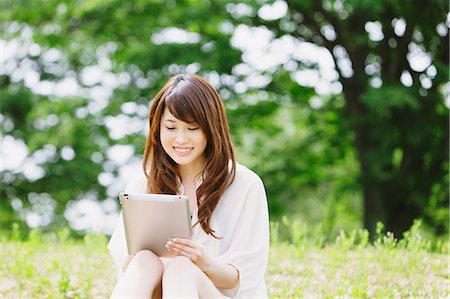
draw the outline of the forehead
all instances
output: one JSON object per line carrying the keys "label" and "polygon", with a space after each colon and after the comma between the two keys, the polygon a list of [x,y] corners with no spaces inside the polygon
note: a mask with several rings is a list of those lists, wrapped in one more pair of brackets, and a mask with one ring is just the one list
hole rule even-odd
{"label": "forehead", "polygon": [[162,120],[166,120],[170,119],[173,120],[177,120],[179,119],[175,118],[167,107],[165,107],[165,108],[162,115]]}
{"label": "forehead", "polygon": [[177,118],[170,112],[169,108],[166,107],[164,110],[163,115],[162,113],[161,121],[179,122],[186,123],[195,123],[193,122],[186,122],[181,120]]}

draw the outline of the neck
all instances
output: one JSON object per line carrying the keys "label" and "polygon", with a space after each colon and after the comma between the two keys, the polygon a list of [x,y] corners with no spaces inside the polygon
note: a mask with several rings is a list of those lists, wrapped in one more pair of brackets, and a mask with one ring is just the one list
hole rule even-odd
{"label": "neck", "polygon": [[183,184],[190,183],[195,183],[195,181],[199,175],[200,175],[203,170],[205,165],[205,161],[200,161],[202,162],[197,163],[194,165],[179,165],[178,168],[179,173]]}

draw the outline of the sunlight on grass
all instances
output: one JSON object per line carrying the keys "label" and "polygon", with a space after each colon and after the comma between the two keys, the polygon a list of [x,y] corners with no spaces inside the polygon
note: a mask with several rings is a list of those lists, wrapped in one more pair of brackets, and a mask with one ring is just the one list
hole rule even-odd
{"label": "sunlight on grass", "polygon": [[[311,229],[298,222],[285,219],[280,223],[271,223],[272,239],[269,267],[266,280],[270,298],[444,298],[449,296],[449,269],[448,242],[440,241],[433,246],[430,241],[424,239],[419,232],[420,222],[414,224],[402,240],[398,241],[389,232],[382,233],[383,226],[379,225],[378,234],[373,243],[369,243],[369,236],[366,230],[358,230],[347,233],[341,232],[333,242],[324,245],[324,238],[319,229]],[[41,234],[39,230],[32,230],[25,240],[21,240],[16,227],[8,239],[3,238],[2,243],[0,271],[0,298],[106,298],[114,286],[116,273],[106,248],[107,238],[102,235],[86,235],[83,240],[72,240],[67,229],[54,234]],[[290,227],[290,232],[280,234],[280,226]]]}
{"label": "sunlight on grass", "polygon": [[0,275],[1,279],[0,292],[0,298],[99,298],[106,297],[113,289],[115,278],[115,273],[106,247],[107,241],[105,237],[100,235],[88,236],[82,241],[67,240],[62,241],[53,235],[38,236],[33,230],[28,240],[22,242],[12,241],[3,241],[0,256],[2,263],[0,267]]}

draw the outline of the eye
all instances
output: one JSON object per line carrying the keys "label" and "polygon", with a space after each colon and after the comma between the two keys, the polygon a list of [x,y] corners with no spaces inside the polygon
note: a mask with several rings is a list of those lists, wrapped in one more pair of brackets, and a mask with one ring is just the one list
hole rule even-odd
{"label": "eye", "polygon": [[188,130],[193,131],[200,129],[197,127],[194,128],[188,128]]}
{"label": "eye", "polygon": [[166,129],[170,131],[172,131],[176,129],[175,127],[167,127],[166,125]]}

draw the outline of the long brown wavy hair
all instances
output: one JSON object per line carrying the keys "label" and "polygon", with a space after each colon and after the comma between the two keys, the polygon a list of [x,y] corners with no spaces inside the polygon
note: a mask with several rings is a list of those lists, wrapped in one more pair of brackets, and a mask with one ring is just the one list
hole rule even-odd
{"label": "long brown wavy hair", "polygon": [[181,74],[172,76],[152,101],[149,113],[149,133],[146,140],[143,164],[144,172],[147,178],[147,193],[177,194],[181,180],[178,170],[178,166],[164,150],[161,143],[160,134],[161,118],[166,107],[175,118],[187,123],[196,123],[203,131],[208,141],[204,153],[206,163],[201,175],[204,182],[196,189],[198,212],[198,223],[206,233],[216,237],[210,226],[211,217],[227,187],[233,182],[236,170],[236,164],[233,146],[230,135],[224,106],[218,93],[207,81],[198,75],[190,74]]}

